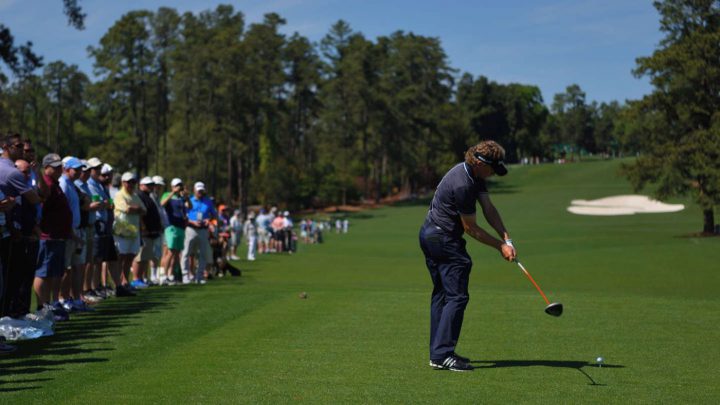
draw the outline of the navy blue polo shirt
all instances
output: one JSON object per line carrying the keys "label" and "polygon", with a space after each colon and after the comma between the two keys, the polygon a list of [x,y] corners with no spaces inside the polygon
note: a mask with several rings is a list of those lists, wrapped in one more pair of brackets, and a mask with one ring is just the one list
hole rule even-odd
{"label": "navy blue polo shirt", "polygon": [[[185,204],[185,200],[177,195],[173,195],[164,207],[170,225],[181,228],[185,228],[187,224],[187,212],[188,210]],[[166,191],[161,198],[163,201],[170,193]]]}
{"label": "navy blue polo shirt", "polygon": [[464,232],[460,216],[476,214],[476,202],[481,194],[488,193],[485,181],[471,177],[472,169],[463,162],[458,164],[449,170],[438,185],[428,213],[427,219],[450,235],[459,238]]}

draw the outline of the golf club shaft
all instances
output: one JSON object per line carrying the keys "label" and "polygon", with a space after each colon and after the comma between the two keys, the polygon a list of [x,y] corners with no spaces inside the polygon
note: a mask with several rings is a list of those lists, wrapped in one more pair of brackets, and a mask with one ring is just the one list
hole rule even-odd
{"label": "golf club shaft", "polygon": [[545,301],[548,306],[550,303],[548,299],[541,289],[539,285],[537,284],[529,273],[520,262],[516,259],[517,260],[514,260],[524,273],[527,277],[532,283],[541,295]]}

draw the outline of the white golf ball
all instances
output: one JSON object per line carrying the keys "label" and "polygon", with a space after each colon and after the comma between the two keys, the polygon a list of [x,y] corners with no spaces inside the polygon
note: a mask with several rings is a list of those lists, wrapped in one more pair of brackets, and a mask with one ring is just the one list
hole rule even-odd
{"label": "white golf ball", "polygon": [[604,362],[604,358],[602,357],[597,357],[596,362],[601,364],[602,363]]}

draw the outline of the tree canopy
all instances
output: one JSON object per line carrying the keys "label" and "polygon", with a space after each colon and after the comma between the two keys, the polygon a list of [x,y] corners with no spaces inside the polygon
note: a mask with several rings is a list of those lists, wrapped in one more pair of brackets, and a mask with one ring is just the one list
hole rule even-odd
{"label": "tree canopy", "polygon": [[655,194],[660,198],[681,195],[692,195],[703,211],[703,232],[714,233],[714,207],[720,203],[720,0],[667,0],[654,3],[661,16],[661,30],[665,35],[658,48],[651,56],[638,58],[635,75],[649,77],[655,89],[651,94],[630,104],[637,125],[630,130],[642,133],[641,140],[643,152],[636,162],[625,166],[625,171],[638,190],[650,184],[656,185]]}
{"label": "tree canopy", "polygon": [[[51,61],[40,72],[41,59],[17,56],[11,79],[0,86],[0,129],[17,130],[37,143],[39,151],[102,157],[118,169],[203,181],[218,198],[243,204],[280,203],[293,208],[378,199],[398,192],[417,193],[433,187],[444,172],[462,157],[467,147],[483,139],[495,139],[506,147],[509,163],[524,159],[553,160],[570,145],[575,159],[582,153],[617,154],[639,145],[620,121],[626,117],[624,105],[588,103],[581,88],[574,84],[555,97],[551,108],[547,108],[537,85],[517,83],[498,83],[486,77],[460,72],[451,66],[439,39],[400,30],[371,40],[340,19],[317,44],[298,34],[283,34],[284,18],[271,12],[259,22],[247,25],[243,13],[226,4],[194,14],[169,8],[131,11],[120,17],[88,51],[94,63],[94,79],[62,61]],[[84,17],[76,2],[64,1],[71,23]]]}

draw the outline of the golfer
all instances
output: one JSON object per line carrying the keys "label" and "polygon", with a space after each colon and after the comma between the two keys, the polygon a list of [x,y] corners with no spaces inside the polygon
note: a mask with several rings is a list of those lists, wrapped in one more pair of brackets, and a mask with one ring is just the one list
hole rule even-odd
{"label": "golfer", "polygon": [[[495,174],[502,176],[508,173],[503,161],[506,152],[497,142],[485,140],[468,149],[465,155],[465,161],[456,165],[446,173],[438,185],[428,213],[419,235],[420,243],[433,284],[430,321],[430,366],[436,369],[448,369],[454,371],[469,371],[474,368],[469,364],[470,360],[457,354],[455,350],[461,330],[464,312],[469,299],[468,286],[472,261],[466,250],[466,242],[462,237],[465,232],[478,241],[497,249],[505,260],[512,261],[516,255],[512,242],[498,212],[490,200],[485,180]],[[501,238],[496,238],[478,226],[476,219],[476,200],[480,203],[484,217]]]}

